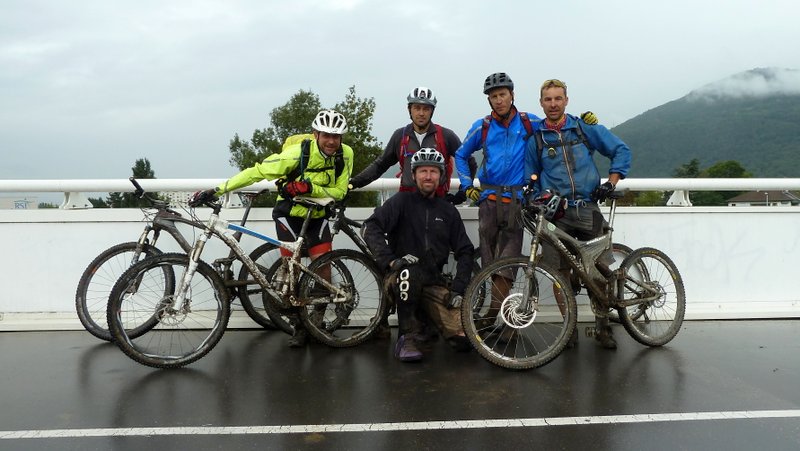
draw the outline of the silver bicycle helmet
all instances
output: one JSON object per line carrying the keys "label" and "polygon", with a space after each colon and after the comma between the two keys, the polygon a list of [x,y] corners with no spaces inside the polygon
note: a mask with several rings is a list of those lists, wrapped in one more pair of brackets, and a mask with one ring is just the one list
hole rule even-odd
{"label": "silver bicycle helmet", "polygon": [[487,94],[493,89],[501,87],[506,87],[513,91],[514,89],[514,85],[512,80],[505,72],[500,72],[489,75],[484,82],[484,86],[483,93]]}
{"label": "silver bicycle helmet", "polygon": [[339,135],[343,135],[347,130],[347,123],[345,117],[340,113],[333,110],[322,110],[317,114],[312,123],[312,129],[316,131]]}
{"label": "silver bicycle helmet", "polygon": [[565,215],[567,205],[567,201],[559,194],[548,190],[547,189],[533,200],[532,204],[544,210],[544,216],[548,221],[553,222],[559,219]]}
{"label": "silver bicycle helmet", "polygon": [[440,169],[443,174],[445,170],[445,159],[443,155],[435,149],[431,148],[422,148],[414,153],[411,159],[411,168],[413,172],[418,166],[434,166]]}
{"label": "silver bicycle helmet", "polygon": [[420,104],[429,105],[435,108],[438,101],[432,91],[428,88],[420,86],[421,87],[414,88],[411,92],[407,97],[407,101],[409,105],[414,104]]}

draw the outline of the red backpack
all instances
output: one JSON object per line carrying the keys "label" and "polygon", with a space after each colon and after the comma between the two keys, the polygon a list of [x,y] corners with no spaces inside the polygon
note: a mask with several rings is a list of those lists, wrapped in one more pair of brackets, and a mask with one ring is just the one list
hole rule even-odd
{"label": "red backpack", "polygon": [[[436,129],[435,135],[436,145],[436,150],[440,152],[445,158],[446,163],[445,168],[445,182],[436,189],[436,196],[443,197],[449,191],[450,183],[450,179],[452,175],[453,167],[452,159],[446,146],[444,140],[442,127],[437,124],[433,124]],[[413,155],[416,151],[408,152],[408,145],[410,138],[410,130],[411,124],[408,124],[404,130],[399,151],[398,158],[401,170],[397,173],[398,178],[402,173],[405,158]],[[401,185],[400,191],[413,191],[417,188],[411,187],[405,187]]]}

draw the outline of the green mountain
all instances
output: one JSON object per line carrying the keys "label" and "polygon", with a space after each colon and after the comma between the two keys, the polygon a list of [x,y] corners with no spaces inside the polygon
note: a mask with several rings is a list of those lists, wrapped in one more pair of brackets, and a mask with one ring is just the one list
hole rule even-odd
{"label": "green mountain", "polygon": [[675,169],[697,158],[702,169],[722,161],[736,160],[755,177],[800,177],[800,70],[770,68],[750,70],[700,88],[679,99],[650,110],[615,127],[611,130],[626,142],[634,153],[630,177],[670,177]]}

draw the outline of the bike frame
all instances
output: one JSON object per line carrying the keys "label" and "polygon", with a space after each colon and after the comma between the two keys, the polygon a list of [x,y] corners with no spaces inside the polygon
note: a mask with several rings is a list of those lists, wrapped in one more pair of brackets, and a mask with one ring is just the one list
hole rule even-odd
{"label": "bike frame", "polygon": [[[580,241],[569,235],[544,218],[544,211],[540,208],[537,214],[536,226],[532,233],[530,264],[531,268],[537,265],[541,258],[539,251],[540,241],[544,240],[554,246],[560,255],[566,258],[572,270],[576,272],[591,294],[601,301],[606,308],[616,307],[621,308],[658,300],[659,292],[651,287],[626,276],[623,266],[605,275],[594,265],[600,255],[607,251],[611,251],[613,244],[612,236],[616,207],[617,196],[610,197],[611,201],[607,231],[599,237],[586,241]],[[631,283],[641,290],[637,292],[637,296],[627,300],[621,298],[626,283]]]}
{"label": "bike frame", "polygon": [[609,282],[611,278],[617,278],[613,274],[608,277],[600,272],[594,264],[603,253],[612,249],[613,242],[612,237],[616,206],[616,198],[611,198],[611,203],[607,231],[599,237],[586,241],[580,241],[561,230],[553,223],[544,219],[544,212],[541,208],[537,213],[536,226],[532,233],[530,261],[530,266],[536,266],[543,257],[539,251],[541,240],[548,242],[567,260],[572,270],[576,272],[591,293],[608,305],[616,304],[617,300],[614,294],[601,287],[600,283]]}
{"label": "bike frame", "polygon": [[314,304],[314,300],[301,300],[295,296],[295,285],[299,279],[299,271],[307,274],[333,294],[333,300],[327,299],[323,302],[347,302],[347,293],[332,284],[319,275],[309,270],[300,260],[302,246],[305,240],[304,236],[312,211],[314,207],[323,207],[334,200],[330,198],[314,198],[297,196],[294,201],[309,207],[301,232],[297,240],[292,242],[281,241],[239,225],[232,224],[218,216],[222,206],[218,204],[211,204],[212,214],[204,226],[204,230],[198,237],[189,254],[189,264],[176,293],[176,305],[183,305],[193,276],[196,270],[205,245],[212,236],[218,237],[230,248],[236,259],[241,260],[262,288],[277,299],[285,301],[287,297],[278,292],[257,265],[244,251],[235,237],[229,231],[252,236],[284,249],[292,253],[292,257],[285,260],[288,264],[288,281],[290,285],[288,298],[289,306],[284,303],[284,307],[299,306]]}

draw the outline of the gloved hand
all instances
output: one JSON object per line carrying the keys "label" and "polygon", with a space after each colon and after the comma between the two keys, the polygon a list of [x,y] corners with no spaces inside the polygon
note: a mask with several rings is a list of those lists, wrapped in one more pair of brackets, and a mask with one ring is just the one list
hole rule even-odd
{"label": "gloved hand", "polygon": [[614,191],[615,187],[611,182],[607,181],[600,185],[593,191],[591,196],[593,200],[599,203],[605,201],[607,197],[610,193]]}
{"label": "gloved hand", "polygon": [[282,196],[286,198],[292,198],[298,195],[302,195],[307,194],[311,192],[311,186],[310,182],[303,180],[296,180],[285,183],[280,189]]}
{"label": "gloved hand", "polygon": [[597,117],[594,113],[590,111],[587,111],[580,115],[581,120],[587,124],[590,125],[595,125],[599,122]]}
{"label": "gloved hand", "polygon": [[451,309],[455,309],[460,307],[463,301],[463,296],[462,294],[453,292],[450,296],[450,297],[447,308]]}
{"label": "gloved hand", "polygon": [[466,193],[463,191],[457,191],[456,194],[449,193],[445,195],[445,200],[450,203],[454,205],[459,205],[466,201],[467,197]]}
{"label": "gloved hand", "polygon": [[349,190],[361,188],[366,185],[362,183],[360,183],[357,179],[353,178],[352,177],[349,181],[348,188]]}
{"label": "gloved hand", "polygon": [[465,193],[466,197],[473,201],[473,202],[477,202],[480,198],[481,192],[483,191],[479,188],[476,188],[472,186],[470,186],[466,188]]}
{"label": "gloved hand", "polygon": [[390,261],[389,267],[391,271],[396,271],[404,267],[415,264],[419,261],[418,257],[411,254],[408,254],[400,258],[394,259],[391,263]]}
{"label": "gloved hand", "polygon": [[218,199],[216,195],[217,188],[206,189],[208,190],[197,191],[191,195],[188,201],[188,205],[193,208],[201,205],[207,202],[212,202]]}

